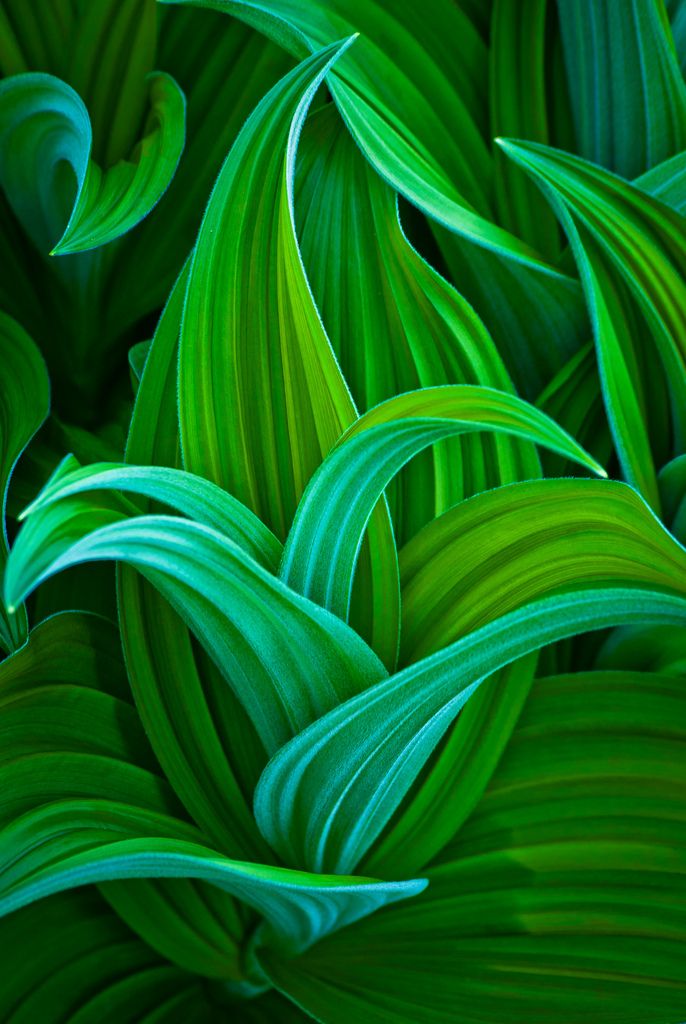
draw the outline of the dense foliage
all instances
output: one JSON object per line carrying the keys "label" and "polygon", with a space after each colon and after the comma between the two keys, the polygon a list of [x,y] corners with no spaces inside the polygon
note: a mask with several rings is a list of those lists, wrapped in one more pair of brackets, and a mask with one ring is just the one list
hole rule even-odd
{"label": "dense foliage", "polygon": [[686,4],[680,0],[1,0],[0,5],[0,577],[0,1020],[14,1024],[268,1024],[675,1024],[686,1019],[686,90]]}

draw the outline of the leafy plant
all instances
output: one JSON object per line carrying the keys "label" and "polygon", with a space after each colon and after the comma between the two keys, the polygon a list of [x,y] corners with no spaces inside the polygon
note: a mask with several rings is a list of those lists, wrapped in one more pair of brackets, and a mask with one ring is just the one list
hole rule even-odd
{"label": "leafy plant", "polygon": [[0,491],[2,498],[0,637],[0,1018],[12,1024],[319,1021],[323,1024],[576,1024],[677,1024],[686,1017],[686,547],[686,4],[659,0],[400,0],[3,0],[0,4]]}

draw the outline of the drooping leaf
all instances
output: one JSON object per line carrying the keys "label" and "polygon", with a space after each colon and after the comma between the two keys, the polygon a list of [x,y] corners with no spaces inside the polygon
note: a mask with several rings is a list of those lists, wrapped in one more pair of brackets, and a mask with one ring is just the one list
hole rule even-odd
{"label": "drooping leaf", "polygon": [[[386,825],[462,706],[488,675],[544,645],[587,630],[638,622],[684,624],[686,552],[661,526],[635,492],[620,484],[579,480],[513,485],[467,501],[425,529],[443,552],[452,574],[422,576],[423,554],[416,565],[406,564],[406,574],[415,577],[416,587],[404,606],[408,625],[419,632],[406,640],[413,657],[435,651],[325,715],[278,752],[264,772],[256,793],[256,817],[264,835],[287,862],[339,869],[356,865]],[[513,547],[503,549],[492,523],[475,516],[499,550],[481,566],[474,531],[458,529],[455,553],[464,553],[453,563],[442,527],[465,509],[465,516],[492,503],[511,508],[520,525],[512,535]],[[451,787],[433,787],[430,779],[410,813],[431,815],[432,827],[426,831],[428,845],[438,844],[452,825]],[[575,539],[558,525],[567,516],[579,526]],[[545,494],[550,496],[555,512],[545,512]],[[422,534],[418,535],[415,551],[423,551]],[[422,584],[431,580],[429,596]]]}
{"label": "drooping leaf", "polygon": [[[574,156],[530,143],[500,142],[506,153],[533,176],[548,195],[570,239],[582,276],[593,321],[600,373],[608,418],[622,469],[628,480],[637,486],[652,506],[659,509],[655,466],[683,451],[686,401],[686,360],[684,354],[683,277],[686,266],[686,236],[683,219],[666,206],[626,182]],[[648,410],[656,409],[657,430],[653,429]],[[665,426],[661,414],[666,405],[670,422]]]}
{"label": "drooping leaf", "polygon": [[682,680],[631,673],[584,673],[537,681],[509,747],[480,805],[427,875],[431,884],[417,899],[385,911],[324,941],[294,961],[265,954],[262,960],[275,983],[325,1024],[342,1024],[361,1015],[368,1024],[448,1024],[457,1018],[466,1023],[566,1024],[580,1015],[599,1023],[651,1024],[657,1019],[679,1021],[686,993],[682,943],[684,925],[683,876],[686,853],[683,776],[681,770],[685,692]]}
{"label": "drooping leaf", "polygon": [[158,201],[171,180],[184,146],[184,97],[170,76],[159,73],[150,79],[150,112],[140,141],[128,156],[104,171],[91,157],[92,131],[88,111],[78,94],[66,83],[47,74],[29,73],[0,81],[0,144],[4,158],[0,162],[0,180],[14,211],[40,251],[64,254],[98,247],[132,229]]}
{"label": "drooping leaf", "polygon": [[[366,413],[345,434],[317,472],[301,502],[283,554],[281,577],[292,587],[347,620],[356,561],[367,522],[386,485],[408,460],[430,445],[453,435],[486,429],[506,433],[553,448],[603,475],[604,470],[552,421],[520,399],[495,390],[468,385],[425,388],[393,398]],[[513,475],[511,446],[496,448],[494,464],[505,477]]]}
{"label": "drooping leaf", "polygon": [[[548,378],[540,372],[541,363],[554,372],[577,348],[579,328],[585,324],[578,283],[542,259],[535,250],[492,220],[492,161],[487,145],[486,64],[484,46],[469,17],[457,5],[432,0],[429,10],[405,4],[391,7],[377,0],[346,3],[341,0],[321,0],[303,5],[287,0],[261,0],[260,4],[237,0],[164,0],[225,11],[251,24],[299,57],[352,32],[361,32],[359,42],[342,58],[330,79],[331,94],[361,151],[384,180],[446,229],[446,255],[456,280],[505,351],[508,368],[527,397],[534,397]],[[488,278],[488,300],[484,302],[481,276]]]}
{"label": "drooping leaf", "polygon": [[[112,490],[144,497],[170,507],[192,519],[216,530],[241,547],[260,564],[274,572],[281,557],[281,545],[259,519],[234,498],[209,481],[181,470],[158,467],[133,466],[102,463],[81,467],[71,455],[64,459],[38,496],[21,514],[21,519],[61,501],[94,491]],[[119,509],[113,502],[112,521],[119,520],[137,509],[122,503]]]}
{"label": "drooping leaf", "polygon": [[196,9],[163,9],[155,4],[161,20],[156,64],[178,82],[187,98],[186,144],[176,173],[160,202],[134,233],[123,238],[108,303],[111,316],[129,323],[163,304],[193,244],[213,185],[222,164],[242,126],[259,101],[293,64],[292,57],[244,24],[213,12]]}
{"label": "drooping leaf", "polygon": [[[354,399],[363,412],[394,395],[423,387],[447,384],[479,384],[509,392],[514,388],[492,340],[467,302],[414,251],[401,227],[396,196],[364,159],[334,106],[327,104],[308,118],[299,147],[295,194],[296,218],[303,259],[318,307]],[[482,433],[440,443],[408,465],[394,487],[387,492],[399,544],[410,537],[434,515],[468,494],[539,473],[532,447],[515,439],[498,438],[498,459],[494,439]]]}
{"label": "drooping leaf", "polygon": [[384,676],[383,666],[363,641],[337,618],[288,589],[232,541],[211,528],[185,519],[151,515],[100,525],[101,516],[84,502],[66,500],[32,516],[19,534],[10,554],[5,575],[5,594],[9,607],[14,607],[43,580],[72,565],[88,561],[116,559],[134,566],[152,581],[198,635],[250,715],[266,750],[272,752],[324,711]]}

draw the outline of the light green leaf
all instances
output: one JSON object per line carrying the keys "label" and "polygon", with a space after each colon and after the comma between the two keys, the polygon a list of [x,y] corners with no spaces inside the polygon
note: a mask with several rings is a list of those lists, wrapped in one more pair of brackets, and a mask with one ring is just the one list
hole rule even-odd
{"label": "light green leaf", "polygon": [[[256,793],[256,818],[266,838],[287,862],[307,865],[313,870],[348,870],[358,863],[390,819],[462,706],[485,679],[506,665],[544,645],[587,630],[632,623],[684,625],[686,610],[686,552],[661,526],[641,499],[623,484],[581,481],[541,481],[510,486],[469,500],[425,529],[443,539],[441,570],[423,576],[422,533],[416,540],[420,561],[406,570],[417,582],[405,605],[408,624],[418,631],[406,641],[415,658],[427,650],[433,653],[332,711],[279,751],[265,770]],[[444,795],[447,818],[441,816],[442,800],[430,783],[410,812],[432,815],[428,842],[438,844],[452,822],[449,788]],[[473,531],[458,529],[454,563],[441,528],[464,509],[491,539],[497,553],[481,562],[481,549]],[[520,520],[508,547],[483,512],[494,503],[513,508],[508,527]]]}
{"label": "light green leaf", "polygon": [[[251,809],[251,795],[264,762],[265,752],[249,718],[216,666],[194,642],[186,623],[152,585],[130,566],[118,566],[119,619],[132,689],[142,720],[161,765],[192,817],[220,849],[243,859],[266,860],[271,856],[255,825]],[[126,452],[128,461],[176,468],[181,463],[176,395],[178,336],[188,271],[182,270],[156,329],[134,407]],[[245,508],[242,519],[255,518]]]}
{"label": "light green leaf", "polygon": [[[181,335],[179,363],[179,414],[184,464],[188,469],[218,483],[254,511],[281,538],[285,536],[303,489],[325,454],[357,414],[311,296],[297,244],[293,218],[293,182],[297,140],[310,103],[331,66],[353,41],[328,47],[299,65],[264,98],[239,135],[220,173],[205,214],[191,262]],[[387,511],[382,505],[370,525],[370,587],[359,588],[364,600],[356,619],[385,663],[392,664],[397,650],[397,562]],[[254,306],[255,273],[262,282],[263,301]],[[240,204],[233,200],[237,192],[245,197]]]}
{"label": "light green leaf", "polygon": [[422,895],[329,938],[293,961],[265,954],[262,959],[272,980],[320,1021],[335,1024],[363,1018],[366,1024],[452,1024],[457,1019],[466,1024],[532,1023],[565,1024],[582,1016],[597,1024],[620,1021],[641,1024],[680,1019],[686,993],[686,972],[683,955],[686,838],[682,762],[685,689],[682,680],[631,673],[584,673],[537,681],[508,749],[480,805],[427,875],[431,883]]}
{"label": "light green leaf", "polygon": [[250,716],[265,747],[271,753],[325,711],[384,676],[384,668],[364,642],[339,619],[289,590],[227,537],[208,527],[184,519],[161,516],[141,516],[100,526],[100,511],[77,499],[68,499],[38,512],[27,521],[12,548],[5,576],[5,591],[9,606],[14,606],[43,580],[70,566],[84,562],[115,559],[132,565],[150,579],[199,637]]}
{"label": "light green leaf", "polygon": [[213,185],[226,156],[246,120],[263,96],[292,67],[294,59],[244,24],[211,11],[181,8],[165,10],[152,2],[161,21],[156,64],[174,77],[187,97],[186,144],[176,173],[159,204],[133,235],[124,237],[116,267],[116,287],[108,297],[112,315],[118,320],[133,324],[137,317],[157,310],[164,302],[194,242]]}
{"label": "light green leaf", "polygon": [[[523,393],[533,398],[547,380],[539,366],[555,370],[576,350],[579,325],[585,325],[578,283],[541,258],[532,247],[494,222],[492,214],[493,167],[487,139],[487,64],[485,48],[468,15],[457,5],[434,0],[420,7],[409,4],[390,5],[379,0],[314,0],[305,4],[287,0],[163,0],[216,9],[241,18],[300,58],[343,36],[359,31],[360,39],[340,61],[328,81],[332,96],[357,145],[376,171],[389,184],[450,233],[445,251],[455,280],[494,334],[517,384],[528,388]],[[488,282],[485,303],[482,277]]]}
{"label": "light green leaf", "polygon": [[[308,117],[299,146],[295,195],[297,225],[303,258],[315,299],[356,403],[363,412],[390,397],[421,387],[448,384],[480,384],[512,393],[514,387],[490,336],[466,301],[418,255],[401,227],[396,196],[362,156],[333,105],[326,105]],[[507,482],[539,475],[538,460],[531,446],[516,439],[478,434],[440,443],[411,463],[387,491],[399,545],[409,538],[432,517],[467,495]]]}
{"label": "light green leaf", "polygon": [[[331,931],[346,926],[387,904],[418,894],[426,886],[426,881],[390,882],[340,875],[325,875],[230,860],[200,844],[178,838],[126,838],[128,822],[115,806],[102,812],[103,822],[99,822],[92,802],[81,809],[66,802],[62,807],[48,808],[16,818],[0,835],[0,877],[0,914],[7,914],[56,892],[94,882],[141,878],[192,878],[205,880],[247,903],[267,920],[258,941],[297,953]],[[40,853],[30,853],[37,841],[40,845]],[[57,857],[56,839],[62,837]],[[143,815],[137,827],[146,827]]]}
{"label": "light green leaf", "polygon": [[[389,400],[366,413],[344,435],[313,478],[301,502],[284,551],[280,574],[287,584],[347,620],[356,561],[367,522],[385,487],[408,460],[431,444],[456,434],[485,430],[500,431],[547,446],[604,475],[604,470],[552,421],[520,399],[492,389],[468,385],[457,385],[416,390]],[[496,448],[494,474],[510,475],[511,447]]]}
{"label": "light green leaf", "polygon": [[[94,491],[111,490],[141,496],[171,507],[185,516],[216,530],[244,549],[249,555],[266,568],[275,573],[283,549],[269,529],[237,500],[209,481],[184,471],[154,466],[147,467],[102,463],[81,467],[73,456],[66,456],[33,502],[20,515],[20,520],[66,499]],[[112,521],[137,511],[134,505],[117,507],[113,502]]]}

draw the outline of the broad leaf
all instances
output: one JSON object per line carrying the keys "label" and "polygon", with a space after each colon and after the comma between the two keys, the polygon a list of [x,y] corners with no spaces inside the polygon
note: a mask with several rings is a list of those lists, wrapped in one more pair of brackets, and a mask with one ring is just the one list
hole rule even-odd
{"label": "broad leaf", "polygon": [[[322,458],[357,414],[314,305],[298,248],[293,217],[293,181],[297,139],[312,98],[333,63],[349,47],[350,41],[329,47],[302,63],[270,91],[244,126],[221,171],[205,214],[191,262],[182,325],[179,362],[179,413],[184,464],[189,470],[219,483],[257,513],[281,539],[286,534],[302,491]],[[385,661],[392,664],[397,646],[397,570],[388,514],[381,506],[370,529],[372,593],[359,612],[364,629]],[[254,274],[263,278],[263,302],[254,307]],[[245,196],[244,203],[233,202],[237,191]]]}
{"label": "broad leaf", "polygon": [[628,178],[635,177],[686,147],[686,87],[680,71],[662,4],[647,0],[629,0],[620,7],[610,0],[561,0],[558,5],[565,60],[576,130],[577,150],[580,155]]}
{"label": "broad leaf", "polygon": [[[425,388],[391,399],[369,411],[348,430],[313,478],[302,500],[284,551],[280,575],[290,586],[347,620],[356,561],[367,523],[386,486],[405,463],[428,446],[456,434],[491,429],[545,445],[604,475],[604,470],[547,417],[518,398],[490,389],[467,385],[438,388]],[[514,476],[511,446],[495,449],[493,475]]]}
{"label": "broad leaf", "polygon": [[[303,257],[315,299],[345,377],[362,412],[393,396],[421,387],[449,384],[478,384],[513,392],[511,380],[490,336],[466,301],[420,257],[408,240],[401,225],[396,196],[363,157],[333,104],[317,110],[307,121],[300,141],[295,190],[296,218]],[[515,439],[481,434],[439,443],[408,465],[387,495],[400,545],[435,515],[467,495],[499,484],[538,475],[538,463],[531,446]]]}
{"label": "broad leaf", "polygon": [[344,1024],[359,1017],[372,1024],[451,1024],[456,1018],[467,1023],[566,1024],[582,1015],[599,1024],[621,1021],[642,1024],[681,1019],[686,991],[686,973],[683,962],[685,830],[682,760],[685,689],[682,680],[631,673],[584,673],[537,681],[510,745],[477,811],[455,837],[438,864],[428,870],[429,886],[417,899],[384,912],[322,942],[296,961],[264,955],[263,962],[274,982],[324,1024]]}
{"label": "broad leaf", "polygon": [[[427,618],[411,649],[415,658],[427,650],[434,652],[326,715],[280,751],[265,770],[256,794],[256,816],[263,833],[286,861],[320,869],[348,870],[358,863],[394,813],[462,706],[488,676],[520,657],[544,645],[587,630],[637,622],[683,624],[686,596],[684,581],[686,553],[660,525],[637,495],[622,485],[592,481],[542,482],[511,486],[465,503],[467,516],[492,496],[520,518],[519,541],[485,561],[487,575],[479,565],[479,547],[472,534],[462,530],[472,556],[458,556],[451,566],[450,547],[442,545],[452,575],[432,576]],[[450,787],[445,791],[447,813],[442,825],[441,800],[433,807],[436,791],[430,781],[412,813],[430,813],[435,826],[428,843],[438,843],[451,822]],[[554,524],[576,514],[579,532],[575,538]],[[421,615],[409,606],[408,621],[413,627]],[[416,593],[418,600],[425,578],[418,571]],[[552,498],[553,515],[545,512],[545,494]],[[476,520],[487,533],[490,529],[477,514]],[[506,596],[500,601],[496,580]],[[548,572],[557,563],[561,573]],[[504,583],[512,569],[511,584]],[[519,551],[519,564],[511,559]]]}

